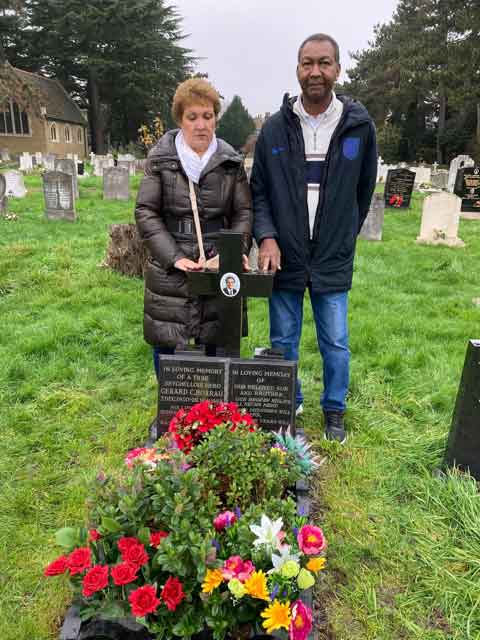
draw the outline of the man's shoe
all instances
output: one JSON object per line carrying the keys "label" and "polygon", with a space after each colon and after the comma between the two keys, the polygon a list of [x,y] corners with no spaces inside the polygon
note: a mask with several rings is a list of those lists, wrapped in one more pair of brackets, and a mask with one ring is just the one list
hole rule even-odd
{"label": "man's shoe", "polygon": [[297,418],[298,417],[302,415],[304,411],[303,406],[303,404],[300,404],[296,409],[296,410],[295,414]]}
{"label": "man's shoe", "polygon": [[335,441],[343,445],[347,439],[344,422],[344,412],[335,412],[329,411],[324,413],[325,423],[325,439],[332,441]]}

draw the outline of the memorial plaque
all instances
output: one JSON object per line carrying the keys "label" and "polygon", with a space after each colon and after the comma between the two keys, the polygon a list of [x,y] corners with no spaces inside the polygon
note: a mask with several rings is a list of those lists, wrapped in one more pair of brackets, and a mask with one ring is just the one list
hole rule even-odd
{"label": "memorial plaque", "polygon": [[55,171],[66,173],[71,175],[73,179],[73,186],[74,190],[75,198],[79,198],[78,182],[77,175],[77,171],[76,162],[72,159],[56,159],[54,165],[55,163]]}
{"label": "memorial plaque", "polygon": [[402,208],[409,208],[415,179],[415,173],[405,168],[390,169],[387,174],[384,193],[385,207]]}
{"label": "memorial plaque", "polygon": [[167,430],[170,421],[175,413],[182,407],[188,408],[199,402],[208,399],[216,403],[227,400],[226,383],[228,360],[220,358],[209,358],[194,355],[190,356],[176,355],[160,355],[159,386],[157,426],[158,435]]}
{"label": "memorial plaque", "polygon": [[18,171],[13,170],[5,172],[3,175],[6,181],[6,195],[10,197],[22,198],[26,196],[27,191],[24,185],[24,178],[22,173]]}
{"label": "memorial plaque", "polygon": [[454,193],[462,199],[461,208],[461,212],[480,213],[480,166],[461,168],[457,173],[454,190]]}
{"label": "memorial plaque", "polygon": [[462,469],[467,470],[478,480],[480,480],[480,404],[479,400],[480,378],[480,340],[470,340],[468,346],[461,380],[459,388],[451,427],[443,465],[450,466],[455,465]]}
{"label": "memorial plaque", "polygon": [[252,360],[231,360],[229,372],[229,401],[235,402],[241,407],[247,409],[263,429],[276,431],[290,427],[293,431],[295,427],[295,386],[297,366],[295,362],[281,359],[269,359],[259,358]]}
{"label": "memorial plaque", "polygon": [[62,219],[74,221],[76,217],[75,212],[75,205],[73,179],[73,175],[57,171],[52,172],[46,172],[43,176],[43,183],[45,203],[46,210],[45,211],[46,217],[50,219]]}
{"label": "memorial plaque", "polygon": [[121,200],[128,200],[130,196],[129,187],[129,174],[127,169],[116,167],[106,168],[103,171],[103,195],[104,199]]}

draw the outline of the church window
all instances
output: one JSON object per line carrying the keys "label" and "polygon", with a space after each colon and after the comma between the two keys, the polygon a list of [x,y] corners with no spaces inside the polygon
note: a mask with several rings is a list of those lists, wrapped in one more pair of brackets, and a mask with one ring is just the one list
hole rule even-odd
{"label": "church window", "polygon": [[17,103],[10,99],[4,103],[3,108],[0,106],[0,134],[13,135],[30,135],[30,124],[26,111],[21,111]]}

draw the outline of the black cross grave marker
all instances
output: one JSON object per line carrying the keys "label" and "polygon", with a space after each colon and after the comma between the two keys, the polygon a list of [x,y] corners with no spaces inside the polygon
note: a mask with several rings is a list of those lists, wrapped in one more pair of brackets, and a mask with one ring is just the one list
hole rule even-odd
{"label": "black cross grave marker", "polygon": [[224,347],[226,355],[232,357],[240,357],[240,342],[242,334],[242,310],[244,297],[271,297],[274,273],[270,272],[243,272],[242,261],[242,255],[243,233],[226,230],[221,230],[216,244],[219,251],[219,271],[208,270],[187,272],[190,292],[195,295],[216,295],[217,300],[219,321],[220,326],[216,342],[219,346]]}

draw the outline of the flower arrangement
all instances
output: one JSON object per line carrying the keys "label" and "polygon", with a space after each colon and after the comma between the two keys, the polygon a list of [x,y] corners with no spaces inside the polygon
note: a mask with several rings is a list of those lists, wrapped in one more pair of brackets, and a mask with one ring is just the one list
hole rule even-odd
{"label": "flower arrangement", "polygon": [[404,197],[399,194],[395,194],[391,196],[389,200],[389,204],[394,207],[400,208],[402,206],[403,202],[403,198]]}
{"label": "flower arrangement", "polygon": [[182,408],[175,415],[169,424],[169,432],[173,434],[178,447],[187,453],[202,440],[205,434],[222,424],[234,432],[237,428],[253,430],[257,425],[251,416],[244,410],[239,409],[237,403],[221,403],[215,404],[207,400],[196,404],[188,411]]}
{"label": "flower arrangement", "polygon": [[56,540],[65,551],[45,568],[45,576],[68,575],[84,621],[99,615],[105,618],[135,617],[156,638],[189,637],[209,629],[215,640],[221,640],[246,625],[269,633],[282,629],[289,632],[291,640],[304,640],[312,627],[312,611],[301,601],[301,592],[315,584],[315,575],[324,567],[326,542],[321,529],[297,513],[296,503],[289,493],[289,487],[305,473],[306,443],[290,436],[288,442],[273,434],[260,431],[248,414],[232,404],[201,403],[188,411],[179,411],[172,421],[170,433],[159,440],[154,448],[135,448],[126,455],[124,467],[112,478],[99,475],[89,500],[89,527],[64,528],[57,533]]}

